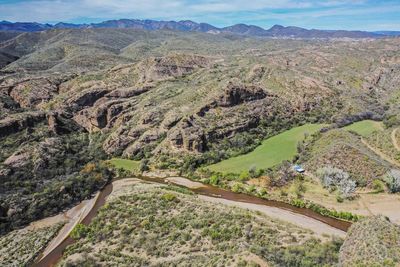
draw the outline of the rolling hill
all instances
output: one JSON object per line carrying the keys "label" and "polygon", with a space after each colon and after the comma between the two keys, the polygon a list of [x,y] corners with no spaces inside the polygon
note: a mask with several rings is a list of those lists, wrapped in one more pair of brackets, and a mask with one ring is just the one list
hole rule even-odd
{"label": "rolling hill", "polygon": [[[4,37],[0,45],[1,62],[0,83],[0,180],[2,184],[0,191],[1,233],[8,232],[39,218],[55,214],[66,207],[85,199],[109,181],[113,174],[106,163],[110,158],[121,157],[137,161],[150,168],[177,169],[185,173],[193,173],[198,168],[253,151],[263,140],[296,126],[308,124],[330,124],[362,118],[382,119],[395,125],[398,121],[399,39],[324,40],[264,39],[229,33],[213,34],[191,31],[155,30],[100,28],[54,29],[37,32],[25,32],[15,36]],[[381,172],[382,165],[375,168]]]}
{"label": "rolling hill", "polygon": [[396,32],[387,32],[383,31],[379,32],[354,31],[336,30],[322,30],[312,29],[310,30],[298,27],[290,26],[286,27],[279,25],[275,25],[268,29],[264,29],[258,26],[252,25],[240,24],[219,28],[206,23],[199,23],[188,20],[176,21],[166,21],[127,19],[120,19],[118,20],[110,20],[98,23],[83,24],[59,23],[54,25],[46,24],[23,22],[13,22],[4,21],[0,22],[0,31],[15,31],[28,32],[43,31],[51,29],[68,29],[109,28],[122,29],[120,28],[147,30],[167,30],[201,32],[214,33],[212,34],[226,33],[243,35],[247,36],[264,37],[309,38],[378,38],[388,36],[397,36]]}

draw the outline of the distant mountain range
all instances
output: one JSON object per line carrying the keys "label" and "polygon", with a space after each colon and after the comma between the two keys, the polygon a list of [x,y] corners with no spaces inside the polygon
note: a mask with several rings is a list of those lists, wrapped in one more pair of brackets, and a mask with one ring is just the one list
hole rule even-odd
{"label": "distant mountain range", "polygon": [[161,30],[165,29],[183,31],[192,31],[212,33],[216,34],[221,33],[229,33],[250,36],[269,37],[292,38],[376,38],[388,36],[400,36],[400,31],[380,31],[374,32],[358,31],[306,29],[292,26],[285,27],[280,25],[276,25],[267,30],[255,25],[237,24],[231,26],[220,28],[214,26],[206,23],[197,23],[189,20],[175,21],[137,20],[139,19],[121,19],[117,20],[110,20],[98,23],[82,24],[74,24],[61,22],[53,25],[49,24],[44,24],[33,22],[16,22],[0,21],[0,31],[10,31],[29,32],[42,31],[52,29],[76,29],[99,28],[128,28],[150,30]]}

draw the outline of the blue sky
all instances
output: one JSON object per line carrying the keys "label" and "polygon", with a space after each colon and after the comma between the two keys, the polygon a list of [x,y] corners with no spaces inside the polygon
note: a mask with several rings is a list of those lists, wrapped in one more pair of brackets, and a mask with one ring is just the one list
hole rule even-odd
{"label": "blue sky", "polygon": [[307,28],[330,29],[363,30],[400,30],[400,0],[320,0],[280,0],[201,0],[197,1],[191,0],[110,0],[0,0],[0,20],[17,21],[32,21],[52,23],[60,21],[78,23],[97,22],[110,19],[129,18],[167,20],[181,20],[188,19],[198,22],[206,22],[220,27],[240,23],[252,24],[267,28],[275,24],[298,26]]}

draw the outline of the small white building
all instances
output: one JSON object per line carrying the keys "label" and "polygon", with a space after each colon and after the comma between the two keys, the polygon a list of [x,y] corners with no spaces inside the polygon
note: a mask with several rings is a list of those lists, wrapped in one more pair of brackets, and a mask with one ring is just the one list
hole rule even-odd
{"label": "small white building", "polygon": [[293,168],[296,172],[301,173],[301,174],[305,172],[305,168],[304,170],[300,165],[295,165]]}

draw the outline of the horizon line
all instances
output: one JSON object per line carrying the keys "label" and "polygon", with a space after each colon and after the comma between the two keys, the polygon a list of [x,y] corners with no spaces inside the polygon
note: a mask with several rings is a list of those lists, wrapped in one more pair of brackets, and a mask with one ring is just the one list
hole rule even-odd
{"label": "horizon line", "polygon": [[168,22],[177,22],[175,23],[184,22],[192,22],[198,24],[207,24],[219,29],[221,29],[233,26],[240,25],[253,26],[258,27],[264,30],[268,30],[276,26],[286,27],[294,27],[302,29],[310,30],[331,31],[347,31],[352,32],[356,31],[363,32],[369,32],[373,33],[378,32],[400,32],[400,30],[395,29],[389,30],[372,30],[350,29],[344,29],[336,28],[338,29],[330,28],[332,29],[312,28],[303,27],[292,25],[274,24],[268,28],[265,28],[261,26],[254,24],[241,23],[237,23],[225,26],[216,26],[210,23],[206,22],[199,22],[189,19],[172,20],[154,19],[148,19],[126,18],[120,18],[116,19],[108,19],[100,20],[96,23],[94,19],[92,22],[83,22],[81,23],[65,21],[50,22],[28,21],[19,21],[1,20],[0,23],[5,22],[16,24],[17,23],[35,23],[45,25],[49,25],[54,26],[61,23],[67,24],[78,25],[88,25],[88,26],[105,22],[114,21],[126,20],[137,21],[145,21]]}

